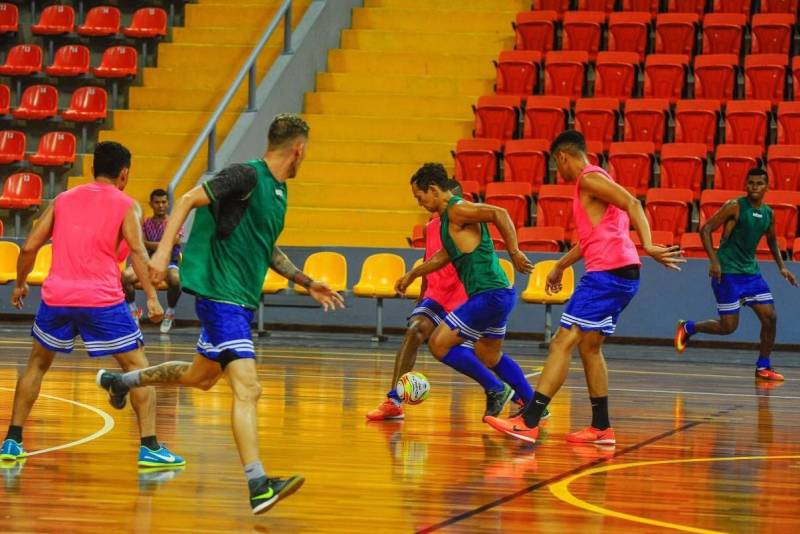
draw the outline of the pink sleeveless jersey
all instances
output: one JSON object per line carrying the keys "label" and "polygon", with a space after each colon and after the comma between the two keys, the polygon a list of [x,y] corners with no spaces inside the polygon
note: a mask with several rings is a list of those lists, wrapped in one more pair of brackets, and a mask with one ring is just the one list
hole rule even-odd
{"label": "pink sleeveless jersey", "polygon": [[609,203],[603,216],[597,226],[593,226],[580,200],[580,180],[583,175],[593,172],[600,173],[608,179],[614,181],[605,170],[598,166],[587,165],[576,179],[573,203],[573,212],[582,255],[587,272],[596,271],[607,271],[631,265],[641,265],[635,245],[630,237],[630,221],[627,212]]}
{"label": "pink sleeveless jersey", "polygon": [[[432,299],[442,305],[448,313],[467,301],[467,296],[464,288],[452,263],[443,268],[427,275],[427,285],[424,297]],[[426,225],[426,233],[425,260],[429,259],[443,248],[441,240],[441,219],[436,213]]]}
{"label": "pink sleeveless jersey", "polygon": [[54,223],[52,235],[53,257],[51,270],[42,287],[42,297],[45,303],[51,306],[84,307],[105,307],[121,303],[124,299],[121,283],[119,262],[121,230],[124,219],[134,200],[111,184],[94,182],[71,189],[59,195],[54,202]]}

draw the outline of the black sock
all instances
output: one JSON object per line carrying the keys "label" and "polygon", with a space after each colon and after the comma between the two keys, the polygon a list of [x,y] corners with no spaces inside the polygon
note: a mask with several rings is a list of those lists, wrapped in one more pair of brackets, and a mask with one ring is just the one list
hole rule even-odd
{"label": "black sock", "polygon": [[155,451],[161,448],[157,440],[155,435],[150,436],[141,437],[141,445],[144,446],[153,451]]}
{"label": "black sock", "polygon": [[597,429],[602,430],[608,429],[611,425],[610,424],[608,412],[608,396],[603,397],[590,397],[592,412],[592,421],[591,426]]}
{"label": "black sock", "polygon": [[11,425],[8,429],[8,433],[7,434],[6,439],[11,439],[18,443],[22,443],[22,426]]}
{"label": "black sock", "polygon": [[527,427],[532,428],[538,426],[543,413],[551,399],[537,391],[534,394],[533,399],[530,401],[523,414],[524,421]]}

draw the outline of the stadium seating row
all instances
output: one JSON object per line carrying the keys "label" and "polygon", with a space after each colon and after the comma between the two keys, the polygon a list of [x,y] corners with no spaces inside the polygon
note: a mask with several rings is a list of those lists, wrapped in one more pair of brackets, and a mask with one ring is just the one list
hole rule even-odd
{"label": "stadium seating row", "polygon": [[624,11],[645,11],[653,15],[660,11],[671,12],[684,12],[695,13],[702,17],[708,6],[713,13],[735,13],[750,14],[752,9],[758,5],[761,13],[797,13],[798,6],[794,0],[761,0],[757,2],[750,0],[712,0],[709,7],[706,0],[533,0],[531,9],[540,10],[554,10],[560,13],[564,13],[570,9],[602,11],[611,12],[615,10]]}
{"label": "stadium seating row", "polygon": [[[87,13],[83,24],[76,26],[76,11],[71,5],[59,4],[46,7],[41,13],[37,23],[31,25],[31,31],[34,35],[51,37],[76,33],[80,36],[93,37],[111,37],[120,34],[130,38],[143,38],[148,39],[165,36],[167,28],[167,14],[165,10],[157,7],[143,7],[135,11],[129,26],[122,28],[121,23],[122,18],[120,10],[113,6],[99,6],[91,8]],[[3,2],[0,6],[0,34],[17,33],[19,29],[19,11],[17,5]]]}

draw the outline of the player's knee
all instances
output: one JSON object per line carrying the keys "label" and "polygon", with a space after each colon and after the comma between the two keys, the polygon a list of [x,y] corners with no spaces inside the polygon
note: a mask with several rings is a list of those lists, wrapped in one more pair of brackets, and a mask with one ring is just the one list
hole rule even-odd
{"label": "player's knee", "polygon": [[207,378],[202,380],[195,384],[195,387],[204,391],[210,390],[216,383],[216,379]]}
{"label": "player's knee", "polygon": [[421,321],[412,321],[409,326],[407,331],[407,335],[417,343],[421,345],[423,343],[429,338],[430,332]]}
{"label": "player's knee", "polygon": [[777,314],[774,310],[771,312],[761,316],[761,321],[763,326],[770,328],[775,328],[777,323]]}
{"label": "player's knee", "polygon": [[721,326],[722,334],[727,335],[734,333],[738,327],[738,321],[722,321]]}
{"label": "player's knee", "polygon": [[234,395],[236,399],[242,402],[255,402],[260,398],[262,391],[262,386],[256,381],[238,384],[234,391]]}

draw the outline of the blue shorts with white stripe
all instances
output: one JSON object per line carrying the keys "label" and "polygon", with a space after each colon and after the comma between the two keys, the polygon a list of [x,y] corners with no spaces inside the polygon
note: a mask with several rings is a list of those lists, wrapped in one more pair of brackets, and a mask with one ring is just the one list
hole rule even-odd
{"label": "blue shorts with white stripe", "polygon": [[580,280],[561,317],[560,324],[566,329],[570,329],[574,325],[585,331],[600,331],[602,335],[609,336],[614,333],[620,314],[631,301],[637,292],[639,285],[639,280],[626,279],[603,271],[585,273]]}
{"label": "blue shorts with white stripe", "polygon": [[760,274],[745,274],[723,273],[719,282],[712,278],[711,283],[716,300],[719,315],[735,314],[739,312],[742,302],[749,306],[760,304],[772,304],[774,300],[769,287],[766,282]]}
{"label": "blue shorts with white stripe", "polygon": [[238,305],[210,300],[197,296],[195,304],[196,313],[201,325],[201,331],[197,346],[197,352],[209,359],[221,362],[220,355],[225,354],[224,360],[228,362],[232,359],[255,358],[254,347],[251,335],[251,326],[254,315],[253,310]]}
{"label": "blue shorts with white stripe", "polygon": [[125,302],[105,307],[68,307],[50,306],[41,300],[32,329],[31,334],[42,346],[55,352],[66,353],[72,352],[76,337],[80,335],[90,356],[95,357],[120,354],[134,350],[144,344],[143,337]]}
{"label": "blue shorts with white stripe", "polygon": [[473,295],[463,304],[450,313],[445,318],[445,322],[451,329],[459,331],[459,337],[474,342],[484,337],[489,338],[501,339],[505,337],[508,317],[513,309],[516,297],[514,290],[510,288],[501,288],[486,291]]}

